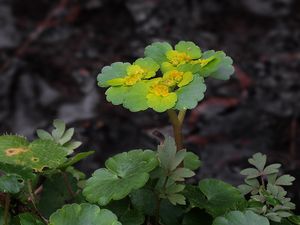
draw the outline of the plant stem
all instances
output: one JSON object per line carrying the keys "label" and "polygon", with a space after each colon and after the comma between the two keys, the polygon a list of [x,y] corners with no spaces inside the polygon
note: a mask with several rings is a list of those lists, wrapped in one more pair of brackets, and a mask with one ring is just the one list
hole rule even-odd
{"label": "plant stem", "polygon": [[8,192],[5,197],[5,201],[4,216],[4,225],[9,225],[9,216],[10,200],[10,196]]}
{"label": "plant stem", "polygon": [[35,196],[33,191],[32,184],[30,180],[28,180],[27,183],[27,185],[30,197],[30,200],[33,206],[34,211],[40,218],[44,224],[48,224],[48,220],[45,218],[43,216],[39,211],[37,207],[36,206],[35,200]]}
{"label": "plant stem", "polygon": [[66,172],[62,172],[64,182],[68,191],[68,194],[69,192],[71,198],[73,199],[77,196],[76,195],[73,191],[67,175]]}
{"label": "plant stem", "polygon": [[174,136],[177,148],[177,151],[181,150],[183,147],[183,142],[182,129],[183,121],[185,116],[186,110],[179,111],[178,116],[175,110],[174,110],[171,109],[167,111],[171,124],[172,122]]}

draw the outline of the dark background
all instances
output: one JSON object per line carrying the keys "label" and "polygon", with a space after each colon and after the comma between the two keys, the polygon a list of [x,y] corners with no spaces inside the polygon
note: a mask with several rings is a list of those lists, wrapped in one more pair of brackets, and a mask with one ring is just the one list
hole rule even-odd
{"label": "dark background", "polygon": [[136,58],[142,56],[144,47],[154,41],[168,41],[173,44],[180,40],[192,40],[204,50],[212,49],[223,50],[235,60],[236,73],[229,82],[208,80],[207,96],[197,108],[188,113],[184,130],[186,147],[200,155],[205,164],[199,172],[198,177],[216,177],[235,184],[241,183],[242,178],[238,172],[247,165],[247,158],[255,152],[263,152],[269,156],[269,162],[281,162],[285,171],[299,178],[292,190],[294,199],[299,198],[300,176],[299,154],[300,135],[299,124],[300,100],[300,0],[294,0],[164,0],[127,1],[123,0],[0,0],[0,133],[8,132],[22,134],[33,139],[37,128],[49,129],[53,119],[60,118],[76,128],[77,138],[85,143],[80,150],[96,150],[96,154],[78,165],[89,173],[101,166],[107,157],[118,152],[136,148],[154,148],[157,143],[152,134],[156,128],[169,133],[170,129],[166,115],[155,113],[151,111],[132,113],[119,106],[113,106],[105,101],[104,90],[97,87],[96,78],[102,67],[116,61],[132,61]]}

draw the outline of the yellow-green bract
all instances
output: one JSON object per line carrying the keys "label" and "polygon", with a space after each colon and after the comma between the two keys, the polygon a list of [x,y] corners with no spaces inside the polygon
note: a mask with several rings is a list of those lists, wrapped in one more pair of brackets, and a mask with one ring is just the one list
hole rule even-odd
{"label": "yellow-green bract", "polygon": [[145,48],[145,58],[140,58],[131,64],[130,63],[116,62],[103,68],[97,79],[100,87],[108,88],[106,92],[107,100],[115,105],[121,105],[133,112],[142,111],[151,108],[158,112],[163,112],[169,109],[185,110],[195,108],[199,102],[204,98],[204,92],[206,91],[205,78],[210,77],[223,80],[227,80],[234,71],[232,64],[232,59],[223,52],[210,50],[202,53],[201,49],[191,41],[180,41],[174,48],[166,42],[157,42],[150,45]]}

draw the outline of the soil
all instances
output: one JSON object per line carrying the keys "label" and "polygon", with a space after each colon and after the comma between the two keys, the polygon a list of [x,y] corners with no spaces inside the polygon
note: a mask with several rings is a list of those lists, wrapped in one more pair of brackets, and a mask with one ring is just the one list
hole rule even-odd
{"label": "soil", "polygon": [[116,61],[132,61],[136,58],[142,56],[144,47],[154,41],[168,41],[173,44],[180,40],[192,40],[204,50],[212,49],[223,50],[234,59],[236,72],[232,79],[226,82],[209,80],[206,98],[192,111],[188,113],[184,130],[186,147],[200,155],[204,163],[196,178],[216,177],[237,185],[243,181],[238,171],[247,166],[247,158],[255,152],[263,152],[269,156],[269,162],[282,162],[284,171],[290,173],[298,179],[291,190],[292,196],[299,205],[300,191],[300,130],[299,126],[300,100],[300,0],[242,0],[238,1],[222,0],[178,0],[174,1],[160,0],[33,0],[29,1],[17,0],[0,0],[0,133],[8,132],[22,134],[33,139],[37,128],[50,129],[53,118],[60,118],[76,128],[77,138],[84,143],[80,150],[96,150],[96,154],[78,165],[89,173],[103,165],[106,158],[115,153],[135,148],[155,148],[158,142],[152,134],[156,129],[169,134],[171,130],[166,114],[158,114],[151,111],[132,113],[120,107],[112,105],[105,100],[104,90],[96,86],[96,77],[102,67]]}

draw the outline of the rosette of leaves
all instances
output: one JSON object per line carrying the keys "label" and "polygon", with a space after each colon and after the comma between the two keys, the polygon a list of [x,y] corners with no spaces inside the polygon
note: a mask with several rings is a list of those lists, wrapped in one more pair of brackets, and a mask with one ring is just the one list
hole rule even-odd
{"label": "rosette of leaves", "polygon": [[179,151],[176,150],[176,145],[174,139],[170,137],[167,137],[162,145],[158,146],[158,155],[160,167],[153,176],[158,178],[157,184],[155,188],[159,194],[160,198],[165,198],[169,200],[173,205],[179,204],[184,205],[186,204],[185,197],[182,193],[185,187],[183,182],[187,178],[194,176],[195,174],[192,170],[198,169],[202,163],[199,159],[194,153],[188,152],[184,149]]}
{"label": "rosette of leaves", "polygon": [[158,42],[146,47],[145,52],[146,58],[141,58],[132,63],[134,64],[117,62],[103,68],[97,79],[99,87],[108,87],[106,92],[107,100],[116,105],[121,105],[133,112],[145,110],[151,108],[158,112],[163,112],[169,109],[185,110],[195,108],[197,103],[203,99],[206,88],[204,82],[204,78],[210,76],[219,79],[228,79],[230,75],[234,72],[231,58],[226,56],[224,52],[207,51],[202,54],[201,49],[192,42],[180,41],[173,50],[171,45],[165,42]]}
{"label": "rosette of leaves", "polygon": [[50,140],[62,146],[68,154],[72,154],[76,148],[78,148],[82,143],[78,141],[73,141],[72,138],[74,134],[74,128],[72,128],[66,129],[66,124],[61,120],[57,119],[53,121],[53,124],[54,128],[51,133],[51,134],[48,132],[42,129],[38,129],[37,132],[38,137],[42,140]]}
{"label": "rosette of leaves", "polygon": [[242,175],[246,176],[245,183],[239,186],[240,191],[244,194],[250,194],[249,208],[255,212],[265,216],[271,220],[276,222],[280,222],[284,218],[289,217],[294,214],[292,212],[295,208],[295,204],[291,202],[291,199],[287,197],[287,193],[284,188],[284,186],[290,186],[295,179],[295,178],[289,175],[279,175],[279,169],[281,166],[281,164],[273,164],[266,166],[267,159],[266,155],[259,153],[255,153],[248,161],[253,167],[242,170],[241,173]]}
{"label": "rosette of leaves", "polygon": [[101,209],[96,205],[85,203],[82,204],[76,204],[66,205],[62,208],[58,210],[53,214],[51,215],[50,220],[50,225],[105,225],[122,225],[118,220],[117,216],[110,211],[106,209]]}
{"label": "rosette of leaves", "polygon": [[144,186],[147,182],[149,178],[149,173],[157,167],[158,163],[156,155],[153,151],[149,150],[132,150],[132,151],[121,153],[113,157],[108,159],[105,163],[106,168],[102,168],[95,171],[91,178],[87,180],[86,186],[83,191],[83,193],[87,200],[92,203],[97,203],[100,205],[106,205],[112,200],[119,200],[124,198],[132,191],[140,188]]}

